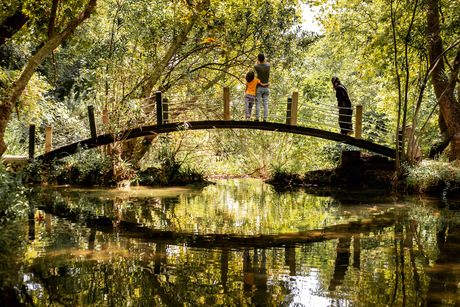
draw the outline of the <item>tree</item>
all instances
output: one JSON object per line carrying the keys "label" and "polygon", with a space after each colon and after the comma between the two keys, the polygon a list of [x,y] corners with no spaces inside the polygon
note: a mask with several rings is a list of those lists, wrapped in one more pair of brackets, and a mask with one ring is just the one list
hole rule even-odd
{"label": "tree", "polygon": [[[446,139],[453,140],[460,122],[458,98],[455,94],[455,88],[458,83],[458,52],[443,47],[442,39],[458,36],[458,19],[453,17],[458,15],[459,3],[435,1],[426,2],[414,1],[384,0],[386,1],[339,1],[330,6],[328,1],[309,1],[314,4],[323,4],[320,19],[327,33],[321,44],[330,44],[329,53],[333,74],[345,74],[347,79],[353,81],[350,87],[356,103],[362,103],[365,108],[380,109],[394,119],[395,130],[412,122],[412,131],[409,136],[411,146],[403,143],[402,160],[414,161],[414,146],[421,145],[423,138],[426,143],[433,142],[434,138],[427,139],[426,134],[435,126],[430,114],[437,102],[431,98],[432,90],[427,76],[431,76],[433,87],[441,110],[440,125],[444,137],[444,146],[447,146]],[[450,160],[458,158],[458,145],[452,143]],[[449,63],[450,74],[445,71],[445,60]],[[443,19],[439,18],[438,7],[442,7]],[[382,84],[378,92],[374,91],[378,84]],[[455,42],[448,48],[456,48]],[[371,96],[367,92],[377,93]],[[398,139],[397,131],[394,139]]]}
{"label": "tree", "polygon": [[80,12],[76,12],[79,1],[69,1],[64,4],[59,0],[53,0],[50,7],[50,4],[35,3],[35,1],[26,1],[25,5],[28,12],[28,16],[35,22],[34,27],[35,33],[30,39],[34,42],[40,38],[38,34],[44,29],[40,29],[40,22],[46,23],[46,35],[43,35],[42,44],[29,60],[19,76],[13,83],[0,103],[0,157],[6,151],[7,145],[4,140],[5,132],[12,113],[18,99],[20,97],[32,76],[45,58],[51,54],[65,40],[88,18],[95,9],[97,0],[89,0],[85,3]]}
{"label": "tree", "polygon": [[427,44],[430,62],[434,67],[432,78],[433,86],[439,105],[439,125],[443,139],[444,146],[450,142],[451,148],[449,159],[451,160],[460,159],[460,93],[455,97],[456,86],[460,83],[458,77],[460,66],[460,47],[457,47],[454,58],[451,64],[446,62],[450,69],[450,73],[446,73],[444,58],[444,51],[439,10],[441,3],[437,0],[427,0]]}
{"label": "tree", "polygon": [[[100,33],[99,45],[105,46],[93,62],[105,62],[108,66],[96,68],[103,77],[99,81],[99,92],[105,92],[106,96],[103,102],[99,99],[102,108],[108,108],[112,114],[122,110],[126,105],[143,103],[143,113],[152,112],[144,106],[152,104],[152,95],[157,89],[165,93],[174,91],[174,95],[200,94],[218,86],[220,93],[222,84],[240,84],[245,72],[252,67],[256,55],[262,50],[278,61],[288,62],[296,55],[288,46],[296,44],[297,36],[294,27],[301,19],[295,8],[299,5],[297,0],[287,0],[267,1],[260,5],[231,0],[215,2],[203,1],[164,1],[152,7],[149,1],[105,1],[103,12],[108,14],[102,19],[110,20],[111,26],[106,26],[106,32]],[[148,149],[155,136],[141,140],[124,141],[122,155],[135,165]],[[93,18],[93,22],[102,22]]]}

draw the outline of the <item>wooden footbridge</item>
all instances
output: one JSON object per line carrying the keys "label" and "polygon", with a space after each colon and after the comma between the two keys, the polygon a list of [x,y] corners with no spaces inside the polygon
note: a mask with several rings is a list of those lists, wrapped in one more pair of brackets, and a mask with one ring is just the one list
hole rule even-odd
{"label": "wooden footbridge", "polygon": [[[223,91],[223,96],[214,94],[189,97],[181,100],[177,98],[165,97],[159,92],[154,96],[146,100],[151,103],[142,105],[143,115],[123,127],[118,126],[114,130],[108,110],[102,110],[99,124],[95,112],[94,106],[88,106],[88,112],[85,124],[70,136],[68,131],[66,137],[59,137],[58,133],[53,133],[53,127],[46,127],[44,152],[36,156],[37,159],[46,160],[59,159],[73,154],[80,150],[89,149],[134,138],[166,133],[189,130],[216,129],[252,129],[311,136],[348,144],[360,148],[391,158],[395,158],[395,150],[387,145],[377,143],[383,137],[376,137],[375,130],[383,131],[372,123],[367,122],[363,117],[363,111],[362,106],[356,106],[354,112],[354,137],[339,134],[338,113],[334,103],[328,106],[315,103],[301,103],[296,92],[283,103],[270,98],[269,105],[270,117],[265,121],[244,121],[244,99],[239,96],[231,99],[229,88],[225,87]],[[29,125],[29,158],[35,157],[36,140],[41,138],[36,135],[36,125]],[[387,140],[379,143],[393,144],[392,128],[386,130]],[[67,144],[52,145],[58,139],[73,140]],[[54,131],[61,132],[71,124],[60,124],[61,128],[54,128]],[[88,137],[84,139],[84,132],[88,133]],[[371,134],[363,133],[363,128]]]}

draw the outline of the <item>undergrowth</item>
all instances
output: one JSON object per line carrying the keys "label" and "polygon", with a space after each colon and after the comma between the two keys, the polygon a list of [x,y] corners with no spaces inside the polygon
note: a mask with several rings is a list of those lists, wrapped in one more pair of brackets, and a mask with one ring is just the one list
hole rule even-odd
{"label": "undergrowth", "polygon": [[446,197],[452,194],[460,194],[460,161],[456,161],[452,163],[433,161],[423,161],[420,165],[413,167],[405,166],[405,176],[404,183],[409,192],[413,192],[435,194],[439,194],[443,197]]}

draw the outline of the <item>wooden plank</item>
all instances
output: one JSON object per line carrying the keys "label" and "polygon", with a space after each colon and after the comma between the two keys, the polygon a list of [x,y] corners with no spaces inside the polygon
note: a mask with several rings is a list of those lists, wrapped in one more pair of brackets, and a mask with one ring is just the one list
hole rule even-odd
{"label": "wooden plank", "polygon": [[90,126],[91,137],[96,139],[97,135],[95,120],[94,111],[94,106],[90,105],[86,108],[88,108],[88,115]]}
{"label": "wooden plank", "polygon": [[290,125],[295,126],[297,125],[298,103],[298,92],[294,92],[292,95],[291,114]]}
{"label": "wooden plank", "polygon": [[6,165],[9,164],[27,164],[29,159],[29,157],[27,156],[18,156],[8,155],[4,155],[2,158],[2,163]]}
{"label": "wooden plank", "polygon": [[45,151],[46,153],[51,151],[52,149],[52,137],[53,127],[51,126],[47,126],[45,129]]}
{"label": "wooden plank", "polygon": [[228,87],[224,87],[223,102],[224,106],[224,119],[225,121],[229,121],[230,119],[230,94],[229,89]]}
{"label": "wooden plank", "polygon": [[357,105],[356,108],[355,127],[355,138],[357,139],[361,139],[362,135],[362,113],[363,109],[362,105]]}

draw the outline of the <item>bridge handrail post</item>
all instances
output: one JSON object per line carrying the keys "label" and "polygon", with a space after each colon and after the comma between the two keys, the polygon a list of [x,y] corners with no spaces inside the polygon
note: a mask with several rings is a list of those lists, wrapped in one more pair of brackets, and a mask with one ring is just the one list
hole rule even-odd
{"label": "bridge handrail post", "polygon": [[162,97],[162,93],[161,91],[157,91],[155,96],[156,96],[157,114],[157,125],[159,129],[162,129],[163,127],[163,112]]}
{"label": "bridge handrail post", "polygon": [[47,153],[51,151],[52,147],[52,139],[53,127],[51,126],[46,126],[45,131],[45,153]]}
{"label": "bridge handrail post", "polygon": [[298,92],[293,92],[292,97],[289,97],[287,102],[286,119],[286,124],[289,125],[297,125],[297,119],[298,99]]}
{"label": "bridge handrail post", "polygon": [[35,150],[35,124],[30,124],[29,127],[29,159],[30,159],[34,158]]}
{"label": "bridge handrail post", "polygon": [[102,120],[104,125],[106,129],[108,128],[109,120],[109,113],[107,109],[103,109],[102,114]]}
{"label": "bridge handrail post", "polygon": [[[106,134],[109,130],[109,112],[107,109],[103,109],[102,114],[102,121],[104,126],[105,132]],[[105,155],[110,155],[111,153],[111,148],[110,144],[108,144],[101,147],[103,148],[102,150]]]}
{"label": "bridge handrail post", "polygon": [[229,121],[230,119],[230,92],[229,87],[224,87],[223,97],[224,111],[224,119],[225,121]]}
{"label": "bridge handrail post", "polygon": [[298,103],[298,92],[293,92],[292,96],[291,111],[290,125],[294,125],[293,126],[297,125]]}
{"label": "bridge handrail post", "polygon": [[292,112],[291,114],[292,106],[292,97],[288,97],[287,100],[286,118],[286,124],[289,125],[290,125],[291,121]]}
{"label": "bridge handrail post", "polygon": [[163,98],[163,102],[162,106],[163,110],[163,121],[164,123],[168,123],[169,118],[168,117],[168,100],[167,98]]}
{"label": "bridge handrail post", "polygon": [[357,105],[356,108],[355,127],[355,139],[361,139],[362,137],[362,120],[363,120],[362,116],[363,106],[361,105]]}
{"label": "bridge handrail post", "polygon": [[97,134],[95,122],[94,111],[94,106],[90,105],[88,107],[88,114],[90,126],[91,138],[97,138]]}

